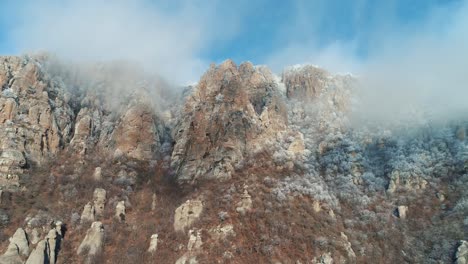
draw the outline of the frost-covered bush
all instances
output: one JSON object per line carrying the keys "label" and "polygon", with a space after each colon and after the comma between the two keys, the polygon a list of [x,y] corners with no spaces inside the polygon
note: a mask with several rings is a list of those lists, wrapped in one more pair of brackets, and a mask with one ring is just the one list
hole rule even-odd
{"label": "frost-covered bush", "polygon": [[303,195],[307,195],[315,200],[322,201],[326,203],[335,208],[338,208],[339,206],[338,202],[335,196],[329,191],[327,186],[320,177],[316,175],[309,174],[302,176],[287,177],[272,191],[278,201],[282,201],[286,199],[291,195],[293,196],[298,194]]}
{"label": "frost-covered bush", "polygon": [[457,202],[454,208],[455,211],[462,212],[468,211],[468,197],[463,197]]}
{"label": "frost-covered bush", "polygon": [[384,190],[387,184],[387,182],[384,178],[380,177],[376,177],[373,172],[365,172],[362,176],[362,178],[367,187],[370,192],[375,192]]}

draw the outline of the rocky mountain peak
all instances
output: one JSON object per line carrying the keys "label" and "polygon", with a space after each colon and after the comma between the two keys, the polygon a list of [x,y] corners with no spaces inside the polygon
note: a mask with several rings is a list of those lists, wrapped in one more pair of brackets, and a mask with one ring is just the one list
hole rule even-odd
{"label": "rocky mountain peak", "polygon": [[5,253],[0,256],[0,263],[348,263],[445,263],[466,261],[466,237],[468,201],[468,152],[465,120],[407,128],[354,125],[350,120],[359,99],[356,93],[360,81],[351,75],[340,75],[309,65],[284,69],[281,79],[264,66],[256,66],[249,62],[236,65],[231,59],[210,67],[195,85],[182,89],[171,86],[157,76],[129,63],[70,64],[47,55],[0,58],[0,245]]}

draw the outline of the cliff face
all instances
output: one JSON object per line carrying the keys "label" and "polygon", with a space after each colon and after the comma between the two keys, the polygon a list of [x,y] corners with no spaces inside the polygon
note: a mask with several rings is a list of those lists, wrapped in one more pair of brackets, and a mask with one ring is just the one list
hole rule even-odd
{"label": "cliff face", "polygon": [[[90,151],[102,151],[108,155],[122,155],[141,160],[155,159],[160,144],[159,123],[146,91],[138,88],[137,79],[128,79],[129,87],[125,88],[126,94],[122,92],[116,100],[114,95],[107,95],[104,90],[99,90],[99,85],[108,85],[114,76],[102,70],[101,76],[85,81],[76,78],[82,76],[71,67],[66,73],[75,76],[68,76],[63,73],[54,73],[48,57],[2,57],[0,75],[2,91],[0,101],[0,127],[2,149],[0,181],[4,187],[19,186],[20,176],[24,169],[41,163],[55,157],[61,152],[71,152],[81,156],[85,155]],[[99,73],[99,69],[94,69]]]}
{"label": "cliff face", "polygon": [[287,67],[280,78],[265,67],[244,63],[238,66],[230,60],[210,67],[197,84],[184,90],[171,87],[133,65],[123,63],[87,65],[71,65],[47,56],[0,57],[0,243],[4,250],[0,263],[52,263],[206,263],[398,263],[409,262],[430,263],[462,261],[466,250],[468,163],[466,121],[393,128],[352,124],[353,109],[360,103],[355,93],[360,81],[349,75],[335,75],[315,66]]}
{"label": "cliff face", "polygon": [[279,92],[272,75],[267,69],[255,68],[251,63],[244,63],[238,67],[231,61],[227,61],[217,67],[213,66],[202,78],[192,94],[187,100],[179,123],[175,129],[174,139],[176,142],[172,156],[172,165],[176,172],[177,180],[181,182],[205,179],[214,179],[223,180],[230,179],[237,169],[241,169],[249,159],[259,152],[268,152],[271,156],[276,151],[287,146],[280,145],[286,136],[295,136],[300,140],[299,133],[291,131],[288,127],[288,121],[286,105],[282,96]]}

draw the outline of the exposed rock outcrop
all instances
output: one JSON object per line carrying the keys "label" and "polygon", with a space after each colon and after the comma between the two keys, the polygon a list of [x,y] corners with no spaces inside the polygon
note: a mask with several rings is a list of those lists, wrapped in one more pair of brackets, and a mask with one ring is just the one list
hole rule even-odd
{"label": "exposed rock outcrop", "polygon": [[27,235],[23,228],[18,228],[14,234],[10,239],[10,244],[15,244],[18,249],[19,254],[23,256],[28,256],[29,254],[29,242],[27,238]]}
{"label": "exposed rock outcrop", "polygon": [[397,209],[397,213],[399,218],[404,219],[406,219],[408,210],[408,206],[398,206]]}
{"label": "exposed rock outcrop", "polygon": [[198,263],[196,257],[200,250],[203,244],[201,236],[201,230],[190,230],[189,233],[189,240],[187,246],[187,252],[176,261],[176,264],[193,264]]}
{"label": "exposed rock outcrop", "polygon": [[191,226],[193,222],[199,218],[201,214],[203,209],[203,205],[202,201],[198,200],[188,200],[180,206],[175,210],[174,221],[174,229],[177,231],[185,231],[185,229]]}
{"label": "exposed rock outcrop", "polygon": [[115,218],[117,218],[120,222],[124,222],[125,221],[126,209],[125,205],[125,201],[119,201],[116,206],[115,211]]}
{"label": "exposed rock outcrop", "polygon": [[234,226],[230,224],[222,226],[220,225],[215,228],[210,229],[209,232],[210,235],[214,240],[221,241],[225,239],[230,236],[235,236],[236,234],[234,230]]}
{"label": "exposed rock outcrop", "polygon": [[67,100],[69,94],[60,83],[54,81],[45,70],[40,58],[26,57],[0,57],[1,68],[0,73],[1,86],[0,107],[0,142],[2,149],[0,156],[0,184],[7,187],[17,185],[23,168],[27,162],[25,156],[27,156],[29,161],[38,163],[55,154],[62,148],[65,142],[70,140],[72,128],[70,125],[74,118],[73,111]]}
{"label": "exposed rock outcrop", "polygon": [[101,167],[96,167],[93,174],[93,179],[97,181],[101,181],[102,179],[102,171]]}
{"label": "exposed rock outcrop", "polygon": [[6,251],[3,255],[0,256],[0,263],[11,264],[22,264],[23,262],[19,253],[19,251],[18,247],[14,244],[10,243]]}
{"label": "exposed rock outcrop", "polygon": [[94,207],[95,215],[100,217],[103,216],[104,212],[105,205],[106,201],[106,190],[105,190],[101,188],[97,188],[94,190],[93,197]]}
{"label": "exposed rock outcrop", "polygon": [[26,262],[26,264],[39,264],[50,263],[49,258],[49,254],[50,250],[49,250],[47,241],[45,240],[40,240],[42,241],[38,242],[36,247],[28,258]]}
{"label": "exposed rock outcrop", "polygon": [[80,245],[77,250],[77,255],[85,254],[89,257],[90,257],[94,256],[100,252],[101,252],[103,246],[104,240],[104,227],[102,223],[98,221],[97,222],[93,222],[91,226],[88,230],[85,237]]}
{"label": "exposed rock outcrop", "polygon": [[236,211],[242,215],[245,215],[252,207],[252,202],[251,197],[246,187],[244,187],[244,192],[241,196],[241,198],[240,202],[237,203]]}
{"label": "exposed rock outcrop", "polygon": [[243,164],[247,158],[263,151],[269,151],[274,152],[279,147],[276,142],[281,141],[283,133],[287,131],[287,113],[284,102],[276,88],[277,84],[271,74],[264,68],[253,67],[251,63],[244,63],[238,67],[229,60],[216,67],[212,66],[201,79],[193,93],[187,100],[179,123],[175,129],[174,138],[176,142],[172,156],[172,166],[175,170],[177,178],[180,183],[190,183],[200,179],[214,179],[221,180],[230,179],[237,168]]}
{"label": "exposed rock outcrop", "polygon": [[[47,56],[31,56],[15,57],[0,57],[0,186],[17,190],[25,169],[31,164],[39,164],[55,156],[60,151],[65,150],[83,157],[90,152],[99,151],[110,153],[117,151],[128,157],[140,160],[145,160],[154,158],[160,145],[160,134],[161,126],[155,113],[153,103],[148,100],[148,91],[140,85],[135,86],[142,74],[130,74],[115,76],[115,66],[85,66],[79,67],[67,66]],[[161,84],[153,80],[145,85]],[[118,96],[112,95],[119,92]]]}
{"label": "exposed rock outcrop", "polygon": [[60,248],[61,237],[58,233],[56,229],[51,229],[47,235],[46,237],[48,252],[48,257],[50,264],[56,264],[58,252]]}
{"label": "exposed rock outcrop", "polygon": [[326,82],[328,81],[330,74],[324,70],[320,68],[310,65],[303,66],[294,66],[287,69],[282,73],[282,78],[287,90],[287,96],[290,98],[294,98],[303,100],[306,99],[311,100],[318,97],[323,90]]}
{"label": "exposed rock outcrop", "polygon": [[148,252],[154,253],[157,249],[158,241],[158,234],[153,234],[150,239],[150,245],[148,249]]}
{"label": "exposed rock outcrop", "polygon": [[0,257],[0,263],[10,264],[23,263],[22,257],[27,257],[29,254],[29,242],[27,238],[26,232],[22,228],[18,228],[14,234],[9,240],[9,244],[7,249],[5,253]]}
{"label": "exposed rock outcrop", "polygon": [[80,222],[81,220],[81,224],[89,222],[94,222],[95,218],[95,210],[93,205],[89,202],[84,206],[84,208],[82,212]]}
{"label": "exposed rock outcrop", "polygon": [[146,104],[141,104],[141,100],[134,105],[129,107],[123,116],[116,129],[114,137],[116,144],[116,148],[125,155],[129,157],[141,160],[148,160],[154,158],[157,150],[160,146],[160,142],[156,125],[156,118],[152,109]]}

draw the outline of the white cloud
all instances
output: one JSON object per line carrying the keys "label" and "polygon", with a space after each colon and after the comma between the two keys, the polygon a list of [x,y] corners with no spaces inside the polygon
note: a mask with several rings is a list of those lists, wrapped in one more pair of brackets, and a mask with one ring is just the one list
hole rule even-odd
{"label": "white cloud", "polygon": [[[427,114],[437,120],[459,117],[468,113],[468,76],[467,72],[468,62],[468,3],[458,4],[445,8],[433,9],[423,22],[405,27],[401,25],[389,25],[390,18],[373,25],[372,31],[360,34],[359,29],[351,40],[338,42],[323,46],[318,44],[314,36],[310,36],[305,40],[293,41],[302,28],[304,34],[313,31],[321,24],[320,20],[329,13],[325,12],[321,15],[316,12],[310,13],[312,24],[297,28],[291,33],[283,31],[283,37],[291,40],[288,45],[270,55],[267,63],[278,71],[279,65],[302,63],[316,64],[334,72],[350,71],[360,76],[361,90],[361,102],[356,115],[382,122],[410,120],[415,112]],[[365,42],[370,56],[361,58],[355,55],[358,45]],[[349,10],[358,17],[360,10]]]}
{"label": "white cloud", "polygon": [[123,0],[107,1],[83,0],[56,1],[51,0],[29,0],[18,3],[17,11],[14,15],[16,20],[22,22],[11,29],[10,34],[12,41],[20,51],[31,51],[44,50],[55,53],[64,58],[76,60],[131,60],[142,64],[148,69],[161,75],[172,82],[181,83],[196,81],[206,68],[209,63],[200,57],[200,51],[216,41],[223,38],[228,38],[235,30],[235,20],[225,19],[224,31],[215,30],[218,23],[214,23],[216,8],[216,2],[203,5],[195,5],[193,1],[163,2],[156,8],[154,3],[145,0],[127,1]]}

